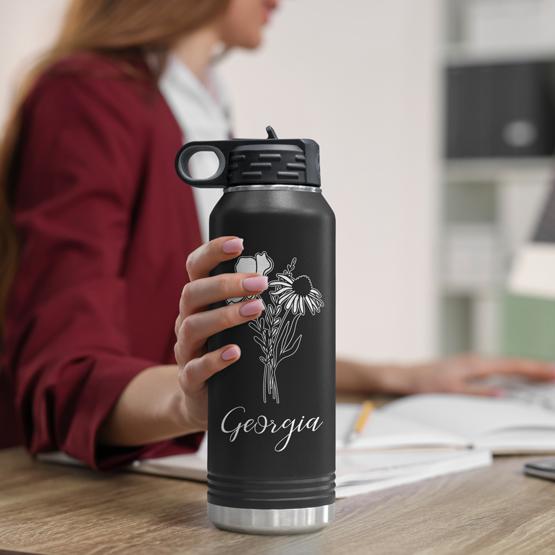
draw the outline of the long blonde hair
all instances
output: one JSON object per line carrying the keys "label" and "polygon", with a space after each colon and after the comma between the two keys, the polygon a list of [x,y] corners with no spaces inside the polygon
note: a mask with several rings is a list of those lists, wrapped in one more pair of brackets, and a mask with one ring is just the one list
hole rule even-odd
{"label": "long blonde hair", "polygon": [[13,188],[10,177],[12,162],[20,132],[21,106],[27,94],[39,77],[58,60],[78,52],[90,52],[99,53],[120,60],[124,65],[131,56],[148,54],[156,58],[155,67],[162,69],[169,49],[177,39],[205,25],[225,11],[230,0],[71,0],[59,36],[53,45],[23,80],[17,99],[9,117],[0,146],[0,340],[2,336],[7,299],[17,267],[18,253],[18,242],[11,215]]}

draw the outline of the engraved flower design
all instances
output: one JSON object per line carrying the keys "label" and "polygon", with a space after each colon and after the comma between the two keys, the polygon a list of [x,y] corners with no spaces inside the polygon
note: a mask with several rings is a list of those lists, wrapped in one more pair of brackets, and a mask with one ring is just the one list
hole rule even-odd
{"label": "engraved flower design", "polygon": [[313,315],[320,312],[320,310],[324,305],[322,294],[314,287],[310,278],[306,275],[301,275],[296,277],[282,273],[276,274],[278,279],[269,283],[275,290],[271,293],[280,305],[284,305],[285,310],[290,310],[294,314],[298,314],[305,315],[305,308]]}
{"label": "engraved flower design", "polygon": [[[263,253],[257,253],[253,256],[242,256],[237,259],[235,266],[235,272],[240,273],[257,273],[261,275],[268,275],[272,270],[274,266],[273,260],[268,255],[266,251],[261,252]],[[250,295],[250,296],[230,298],[226,300],[228,304],[241,302],[245,300],[251,300],[249,299],[259,298],[259,295]]]}
{"label": "engraved flower design", "polygon": [[[309,276],[304,274],[295,277],[294,272],[298,259],[294,257],[281,272],[275,274],[276,278],[268,283],[273,290],[269,291],[270,302],[265,303],[265,312],[255,320],[249,321],[248,326],[253,332],[253,339],[260,349],[259,359],[263,366],[262,400],[265,404],[270,397],[279,405],[280,400],[277,377],[277,367],[287,359],[295,355],[301,346],[303,335],[298,327],[299,320],[309,312],[314,316],[324,307],[324,299],[320,291],[314,287]],[[237,259],[234,269],[239,273],[256,273],[267,276],[274,268],[273,261],[264,250],[252,256],[242,256]],[[249,299],[259,298],[264,302],[261,294],[227,299],[227,304],[236,303]]]}

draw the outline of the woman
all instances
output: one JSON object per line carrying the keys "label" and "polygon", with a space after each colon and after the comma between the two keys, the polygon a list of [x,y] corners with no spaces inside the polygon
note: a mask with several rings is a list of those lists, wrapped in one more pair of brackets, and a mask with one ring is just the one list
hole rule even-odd
{"label": "woman", "polygon": [[[210,66],[218,48],[257,48],[263,28],[278,0],[110,0],[74,0],[57,43],[33,75],[9,126],[2,149],[2,298],[5,302],[3,366],[10,383],[25,441],[31,453],[60,449],[96,468],[107,468],[141,458],[195,449],[206,426],[206,379],[236,362],[241,355],[238,345],[228,345],[214,352],[206,352],[205,340],[217,331],[256,319],[264,308],[258,299],[208,311],[211,302],[263,292],[268,287],[266,278],[252,273],[209,277],[210,270],[222,261],[237,257],[244,250],[241,237],[221,237],[202,245],[193,195],[174,175],[173,158],[184,138],[224,138],[227,132],[220,113],[207,136],[201,136],[202,116],[194,126],[192,114],[213,101],[221,109]],[[546,380],[554,377],[551,367],[530,363],[453,361],[412,367],[374,367],[338,361],[338,389],[400,393],[439,390],[495,394],[473,380],[497,372],[512,372]]]}

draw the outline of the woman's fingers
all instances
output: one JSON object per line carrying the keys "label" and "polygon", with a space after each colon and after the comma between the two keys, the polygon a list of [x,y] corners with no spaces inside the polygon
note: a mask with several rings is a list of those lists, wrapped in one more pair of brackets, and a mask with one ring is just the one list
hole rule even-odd
{"label": "woman's fingers", "polygon": [[187,283],[183,289],[180,301],[180,314],[184,317],[210,305],[210,304],[232,298],[240,298],[261,293],[268,288],[268,277],[255,274],[248,274],[237,273],[233,274],[221,274],[217,276],[203,278]]}
{"label": "woman's fingers", "polygon": [[174,329],[176,337],[183,321],[186,317],[213,303],[231,298],[241,298],[262,293],[268,286],[268,277],[256,274],[225,274],[196,280],[185,285],[182,291],[179,306],[179,314],[176,319]]}
{"label": "woman's fingers", "polygon": [[207,353],[200,357],[190,360],[179,374],[179,383],[183,390],[187,394],[195,394],[203,388],[207,379],[216,373],[237,361],[240,357],[241,353],[240,348],[236,345],[228,345],[215,351]]}
{"label": "woman's fingers", "polygon": [[243,250],[243,239],[232,236],[225,236],[217,238],[205,243],[189,254],[186,264],[186,268],[191,281],[208,276],[211,270],[217,266],[221,262],[232,259],[240,255]]}
{"label": "woman's fingers", "polygon": [[468,370],[472,378],[484,378],[496,375],[514,376],[521,377],[536,381],[551,381],[555,380],[555,365],[551,363],[521,359],[485,359]]}
{"label": "woman's fingers", "polygon": [[256,299],[226,306],[208,311],[192,314],[184,318],[178,330],[175,351],[177,361],[192,359],[209,337],[224,330],[258,318],[264,309],[264,304],[260,299]]}
{"label": "woman's fingers", "polygon": [[195,350],[206,341],[209,337],[226,329],[239,325],[256,318],[261,314],[264,308],[264,303],[259,299],[237,303],[223,307],[190,315],[184,319],[179,332]]}

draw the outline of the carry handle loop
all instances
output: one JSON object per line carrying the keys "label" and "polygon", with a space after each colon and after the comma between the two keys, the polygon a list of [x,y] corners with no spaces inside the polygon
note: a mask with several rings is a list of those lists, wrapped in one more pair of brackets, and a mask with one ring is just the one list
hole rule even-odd
{"label": "carry handle loop", "polygon": [[[227,164],[227,156],[230,150],[223,145],[229,141],[218,141],[213,143],[205,142],[194,142],[188,143],[181,148],[176,157],[176,170],[180,178],[189,184],[196,187],[209,188],[225,187],[227,184],[226,168]],[[213,152],[218,157],[218,168],[212,175],[205,178],[193,178],[190,174],[189,167],[189,163],[194,154],[200,152]]]}

